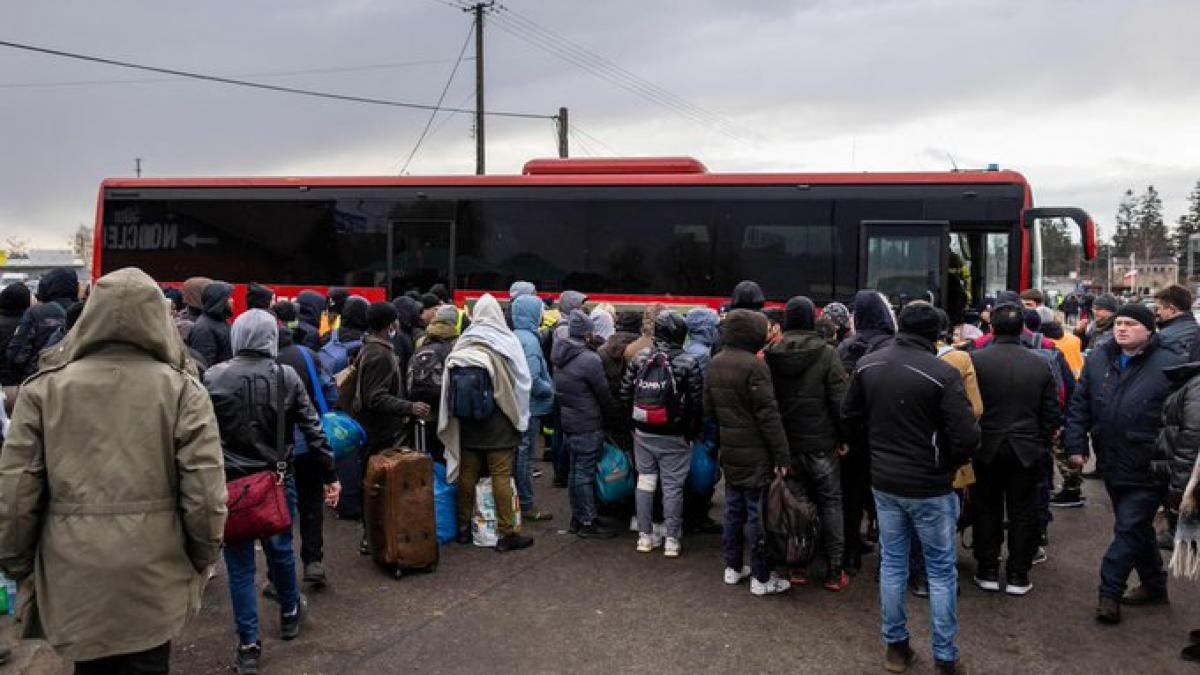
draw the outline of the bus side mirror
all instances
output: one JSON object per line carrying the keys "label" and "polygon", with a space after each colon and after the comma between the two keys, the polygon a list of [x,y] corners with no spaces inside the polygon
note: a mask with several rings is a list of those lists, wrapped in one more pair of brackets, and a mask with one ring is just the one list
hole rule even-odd
{"label": "bus side mirror", "polygon": [[1032,228],[1036,220],[1041,219],[1059,218],[1072,220],[1078,227],[1080,231],[1083,256],[1085,260],[1093,260],[1096,255],[1096,229],[1094,221],[1083,209],[1071,207],[1045,207],[1028,209],[1023,212],[1022,224],[1026,229]]}

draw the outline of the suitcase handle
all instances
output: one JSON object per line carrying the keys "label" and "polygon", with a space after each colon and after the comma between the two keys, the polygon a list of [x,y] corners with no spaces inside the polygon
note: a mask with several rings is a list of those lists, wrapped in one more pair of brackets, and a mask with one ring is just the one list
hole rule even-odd
{"label": "suitcase handle", "polygon": [[417,428],[415,438],[416,450],[421,453],[428,454],[426,447],[426,422],[423,420],[417,420],[416,426]]}

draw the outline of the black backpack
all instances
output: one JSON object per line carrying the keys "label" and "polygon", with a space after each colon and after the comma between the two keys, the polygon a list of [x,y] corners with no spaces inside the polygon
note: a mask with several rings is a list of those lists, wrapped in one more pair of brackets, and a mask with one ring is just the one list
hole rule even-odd
{"label": "black backpack", "polygon": [[450,408],[449,412],[452,417],[465,420],[483,421],[491,417],[495,410],[494,391],[490,375],[485,368],[472,366],[458,366],[450,368],[449,373],[450,380],[448,401]]}
{"label": "black backpack", "polygon": [[436,406],[440,404],[446,358],[450,350],[451,344],[444,342],[432,342],[417,349],[410,358],[409,365],[407,389],[410,399]]}
{"label": "black backpack", "polygon": [[670,427],[680,421],[680,398],[669,355],[663,351],[652,352],[640,369],[634,381],[632,419],[644,428]]}

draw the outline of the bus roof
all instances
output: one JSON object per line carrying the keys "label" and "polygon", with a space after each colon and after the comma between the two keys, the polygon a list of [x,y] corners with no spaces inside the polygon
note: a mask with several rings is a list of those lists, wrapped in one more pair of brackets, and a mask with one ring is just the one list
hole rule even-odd
{"label": "bus roof", "polygon": [[121,189],[167,187],[178,188],[282,187],[311,188],[444,186],[449,187],[481,186],[562,185],[732,185],[879,185],[883,184],[930,185],[1003,184],[1027,186],[1024,176],[1014,171],[891,172],[829,173],[710,173],[699,161],[689,158],[633,158],[629,159],[538,159],[527,162],[522,175],[361,176],[225,177],[145,178],[111,178],[103,180],[102,189]]}

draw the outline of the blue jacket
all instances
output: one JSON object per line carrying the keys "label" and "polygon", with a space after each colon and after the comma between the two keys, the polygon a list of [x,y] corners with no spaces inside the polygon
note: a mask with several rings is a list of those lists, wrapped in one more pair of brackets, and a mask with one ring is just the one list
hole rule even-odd
{"label": "blue jacket", "polygon": [[539,417],[548,415],[553,411],[555,391],[554,384],[549,372],[538,331],[540,326],[544,306],[537,296],[523,295],[514,299],[511,306],[513,330],[522,346],[531,375],[530,414]]}
{"label": "blue jacket", "polygon": [[1162,347],[1157,336],[1153,336],[1142,352],[1132,357],[1124,369],[1120,368],[1121,349],[1115,340],[1110,340],[1094,350],[1085,363],[1081,378],[1070,402],[1066,425],[1065,448],[1069,455],[1089,456],[1088,436],[1097,455],[1097,468],[1107,483],[1115,485],[1154,487],[1164,485],[1164,480],[1152,470],[1152,462],[1162,462],[1168,458],[1156,456],[1156,440],[1162,428],[1163,405],[1174,388],[1163,370],[1186,362],[1186,358]]}

